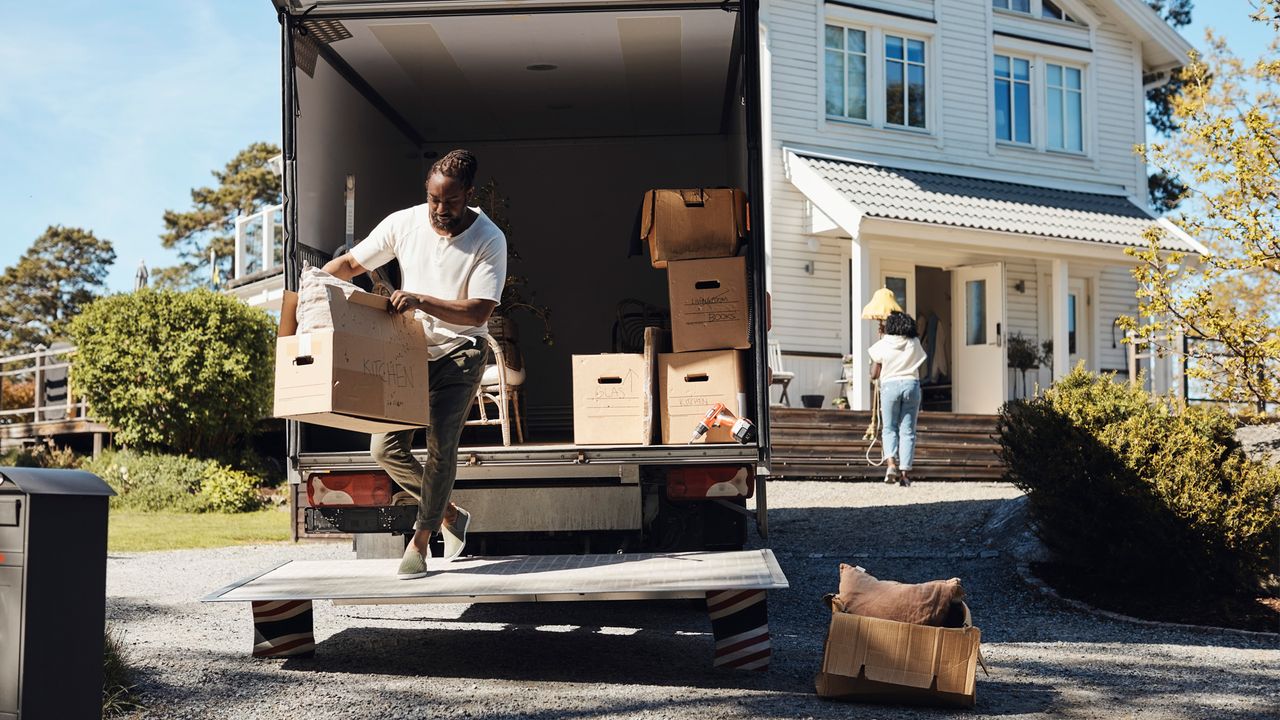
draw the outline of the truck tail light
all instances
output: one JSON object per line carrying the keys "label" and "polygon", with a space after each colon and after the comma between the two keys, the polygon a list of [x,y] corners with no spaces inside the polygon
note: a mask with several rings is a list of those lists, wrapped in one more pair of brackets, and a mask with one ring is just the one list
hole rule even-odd
{"label": "truck tail light", "polygon": [[755,481],[754,470],[749,466],[714,466],[703,466],[673,467],[667,469],[666,487],[668,499],[698,499],[722,497],[741,497],[748,498],[753,495]]}
{"label": "truck tail light", "polygon": [[317,473],[308,476],[306,488],[308,504],[313,507],[365,507],[388,506],[392,504],[393,487],[389,478],[385,473],[375,472],[337,472],[335,473]]}

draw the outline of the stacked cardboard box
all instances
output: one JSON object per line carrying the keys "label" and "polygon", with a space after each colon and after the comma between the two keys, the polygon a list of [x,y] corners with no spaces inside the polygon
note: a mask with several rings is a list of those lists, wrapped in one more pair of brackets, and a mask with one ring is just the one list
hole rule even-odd
{"label": "stacked cardboard box", "polygon": [[[649,241],[652,266],[667,269],[671,314],[673,352],[659,355],[658,372],[662,440],[663,444],[687,443],[698,423],[711,407],[720,402],[739,416],[746,409],[746,355],[740,351],[751,347],[746,259],[736,255],[747,228],[746,203],[742,191],[729,189],[703,189],[695,190],[652,190],[646,197],[643,228]],[[714,428],[697,441],[708,443],[734,442],[728,427]]]}
{"label": "stacked cardboard box", "polygon": [[[664,444],[687,442],[698,422],[717,402],[740,414],[746,404],[746,355],[740,351],[751,347],[746,259],[736,255],[748,231],[745,195],[739,190],[727,189],[651,190],[644,196],[640,238],[648,244],[653,267],[667,270],[672,323],[670,339],[651,328],[646,332],[645,355],[574,355],[573,362],[575,444],[651,444],[656,436]],[[698,441],[716,443],[733,442],[729,428],[715,428]],[[660,423],[654,423],[655,405],[660,409]],[[655,383],[658,391],[657,403],[652,402]]]}

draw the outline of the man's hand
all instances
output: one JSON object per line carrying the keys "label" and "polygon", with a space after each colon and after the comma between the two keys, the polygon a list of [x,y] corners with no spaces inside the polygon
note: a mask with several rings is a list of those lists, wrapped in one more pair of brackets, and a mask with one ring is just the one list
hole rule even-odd
{"label": "man's hand", "polygon": [[395,313],[406,313],[423,307],[423,300],[419,295],[402,290],[395,290],[390,298],[390,312]]}

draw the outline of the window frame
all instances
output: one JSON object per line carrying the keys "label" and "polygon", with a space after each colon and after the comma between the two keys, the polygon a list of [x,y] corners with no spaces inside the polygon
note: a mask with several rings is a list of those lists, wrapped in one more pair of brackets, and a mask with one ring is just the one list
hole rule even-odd
{"label": "window frame", "polygon": [[[1021,148],[1035,148],[1037,139],[1036,126],[1037,103],[1035,95],[1035,60],[1033,56],[995,50],[992,54],[991,64],[992,70],[990,77],[992,101],[991,114],[992,133],[998,145]],[[996,95],[995,86],[997,79],[995,72],[996,57],[1006,57],[1010,62],[1010,76],[1007,80],[1010,84],[1010,102],[1011,114],[1009,139],[999,138],[996,117]],[[1013,111],[1015,95],[1013,91],[1015,83],[1026,83],[1028,92],[1029,138],[1027,142],[1017,141]],[[1012,70],[1014,60],[1021,60],[1028,63],[1028,75],[1025,81],[1016,80]]]}
{"label": "window frame", "polygon": [[[847,133],[869,128],[900,136],[904,134],[932,137],[941,145],[942,94],[938,85],[940,73],[936,71],[941,53],[938,25],[931,20],[910,18],[871,12],[839,5],[818,3],[817,12],[819,35],[817,51],[818,82],[817,105],[819,131]],[[868,118],[864,120],[828,115],[826,109],[825,29],[827,25],[865,31],[867,35],[867,82]],[[886,108],[886,78],[884,38],[885,34],[924,42],[925,94],[925,127],[888,124]]]}
{"label": "window frame", "polygon": [[[823,115],[829,120],[844,123],[870,124],[873,111],[872,84],[872,34],[870,28],[838,23],[824,22],[822,30],[822,40],[821,44],[822,60],[820,67],[821,77],[820,90]],[[850,30],[858,31],[864,33],[864,52],[860,54],[864,57],[864,93],[866,104],[866,117],[862,118],[851,117],[846,114],[832,115],[827,111],[826,82],[826,53],[834,49],[826,47],[826,30],[829,26],[841,29],[845,47],[839,50],[844,61],[845,82],[842,89],[845,95],[844,108],[848,110],[848,55],[853,54],[848,49],[848,34]]]}
{"label": "window frame", "polygon": [[[886,79],[883,85],[883,109],[885,116],[885,126],[897,129],[930,130],[928,113],[931,103],[929,99],[929,71],[928,42],[902,33],[882,31],[880,35],[882,40],[881,49],[883,66],[882,71]],[[888,82],[887,78],[889,63],[896,63],[902,64],[904,90],[902,111],[904,123],[892,123],[888,118],[889,114]],[[924,75],[924,126],[917,126],[910,123],[911,104],[909,88],[910,84],[910,71],[913,66],[920,67]],[[890,38],[899,39],[902,43],[902,58],[889,58],[887,45]],[[913,40],[923,45],[922,60],[918,62],[910,60],[910,44]]]}
{"label": "window frame", "polygon": [[[1087,137],[1086,124],[1088,120],[1086,109],[1088,106],[1086,98],[1087,76],[1086,68],[1057,60],[1047,59],[1044,64],[1044,86],[1043,84],[1045,127],[1045,151],[1073,155],[1086,155]],[[1050,147],[1049,142],[1049,93],[1055,89],[1062,93],[1062,114],[1064,147]],[[1067,148],[1066,138],[1067,98],[1070,93],[1079,93],[1081,106],[1080,119],[1080,150]],[[1067,70],[1076,70],[1080,75],[1080,88],[1074,91],[1066,83]],[[1051,65],[1059,68],[1062,72],[1062,84],[1051,87],[1048,77]]]}
{"label": "window frame", "polygon": [[[1029,10],[1025,12],[1007,7],[999,7],[994,4],[996,0],[991,0],[990,5],[992,12],[1003,13],[1018,17],[1031,19],[1039,21],[1076,26],[1086,26],[1090,24],[1083,19],[1078,12],[1063,6],[1062,2],[1057,1],[1053,2],[1063,14],[1063,19],[1044,14],[1044,5],[1043,0],[1029,0]],[[1005,0],[1010,6],[1014,0]]]}
{"label": "window frame", "polygon": [[[988,65],[989,69],[989,138],[992,154],[1002,151],[1032,151],[1074,158],[1093,159],[1096,165],[1097,134],[1098,120],[1090,115],[1096,105],[1096,91],[1095,64],[1089,51],[1058,47],[1021,39],[997,36],[989,47]],[[996,100],[994,88],[995,59],[996,55],[1015,56],[1031,60],[1031,81],[1032,141],[1031,145],[998,139],[996,134],[995,109]],[[1052,64],[1078,69],[1081,73],[1081,151],[1048,148],[1047,87],[1047,64]]]}

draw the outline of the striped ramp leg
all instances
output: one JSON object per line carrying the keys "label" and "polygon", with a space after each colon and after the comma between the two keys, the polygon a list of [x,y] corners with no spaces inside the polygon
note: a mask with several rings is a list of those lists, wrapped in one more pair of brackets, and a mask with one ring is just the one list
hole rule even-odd
{"label": "striped ramp leg", "polygon": [[716,643],[714,666],[748,670],[767,670],[771,657],[771,644],[768,626],[766,592],[762,590],[730,590],[726,591],[708,591],[707,596],[708,610]]}
{"label": "striped ramp leg", "polygon": [[254,638],[253,657],[264,658],[310,656],[314,654],[313,617],[312,602],[308,600],[291,600],[287,601],[255,601],[251,602],[254,626]]}

